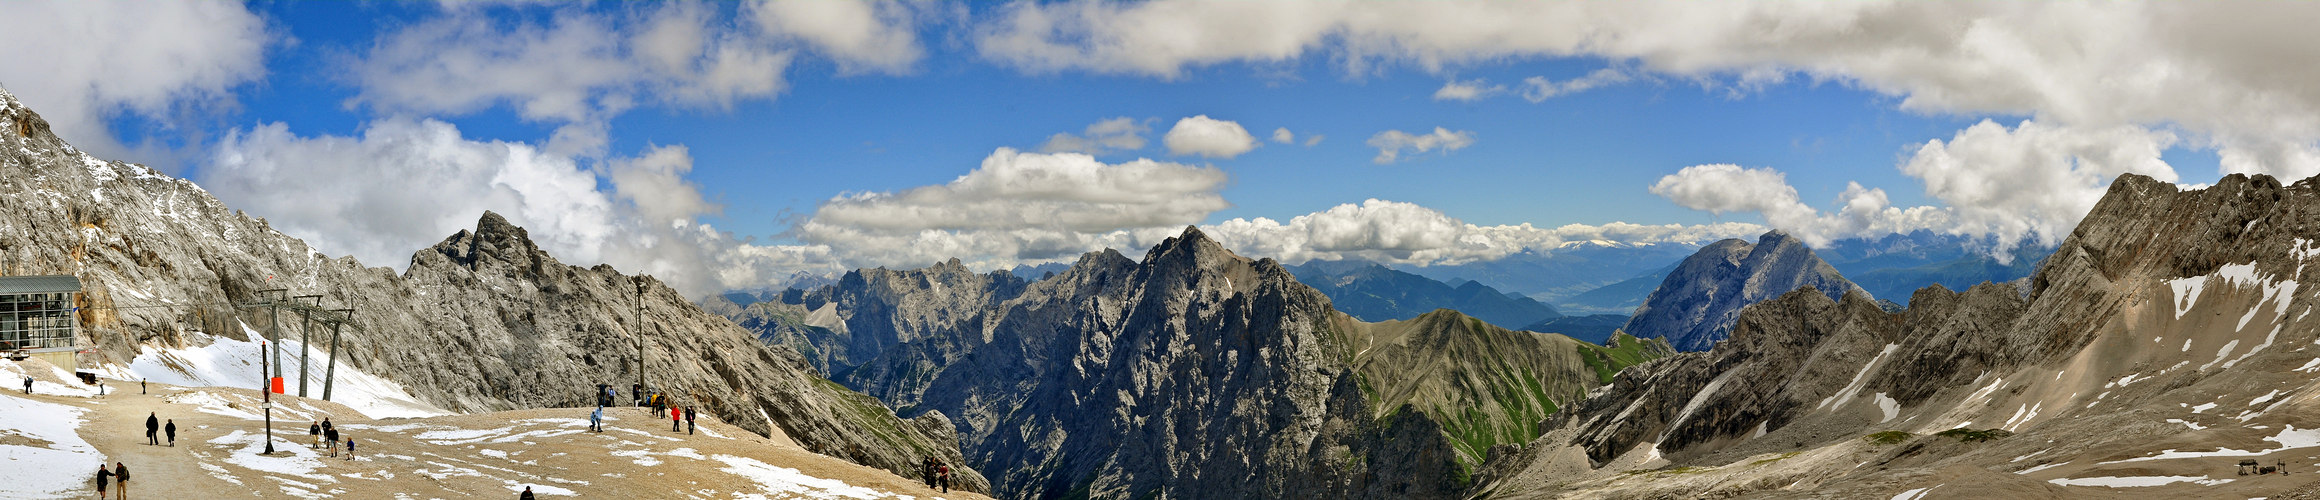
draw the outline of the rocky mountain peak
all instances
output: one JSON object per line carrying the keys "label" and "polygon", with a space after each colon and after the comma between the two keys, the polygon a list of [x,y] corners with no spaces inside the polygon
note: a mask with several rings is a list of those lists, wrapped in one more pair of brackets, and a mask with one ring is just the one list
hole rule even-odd
{"label": "rocky mountain peak", "polygon": [[1680,263],[1636,311],[1623,330],[1639,337],[1664,337],[1679,350],[1704,351],[1728,335],[1743,306],[1777,297],[1792,290],[1810,287],[1827,296],[1832,302],[1856,291],[1873,303],[1874,299],[1816,255],[1798,239],[1785,232],[1776,230],[1763,234],[1755,244],[1731,238],[1706,246]]}
{"label": "rocky mountain peak", "polygon": [[[473,231],[461,230],[433,247],[432,252],[448,258],[451,262],[478,272],[493,262],[504,263],[512,268],[536,271],[556,264],[555,259],[541,251],[535,242],[529,238],[527,230],[511,223],[500,214],[486,210]],[[414,268],[423,263],[426,252],[414,258]]]}

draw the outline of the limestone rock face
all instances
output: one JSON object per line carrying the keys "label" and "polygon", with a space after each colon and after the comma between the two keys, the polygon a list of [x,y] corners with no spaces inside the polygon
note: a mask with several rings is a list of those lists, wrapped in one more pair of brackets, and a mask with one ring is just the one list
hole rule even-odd
{"label": "limestone rock face", "polygon": [[1681,351],[1705,351],[1727,337],[1742,308],[1803,287],[1812,287],[1834,300],[1848,293],[1860,292],[1874,301],[1800,242],[1785,232],[1775,230],[1762,235],[1754,245],[1737,239],[1723,240],[1702,248],[1673,269],[1621,330],[1640,337],[1661,337]]}
{"label": "limestone rock face", "polygon": [[[727,319],[707,313],[655,279],[624,275],[607,266],[584,268],[562,264],[534,244],[527,232],[494,213],[483,213],[476,227],[417,252],[404,273],[324,255],[256,218],[231,209],[194,184],[138,165],[98,160],[56,138],[36,113],[0,91],[0,274],[75,274],[84,281],[81,316],[89,365],[128,362],[147,347],[247,336],[242,324],[264,332],[274,325],[262,309],[234,309],[233,304],[257,300],[261,289],[286,288],[289,295],[321,295],[324,306],[353,308],[356,325],[344,330],[339,362],[401,384],[417,399],[458,413],[591,404],[597,382],[626,389],[638,379],[639,341],[643,340],[644,382],[727,422],[764,434],[777,425],[807,449],[916,477],[919,460],[930,457],[963,464],[952,437],[897,418],[875,400],[822,379],[792,348],[766,345]],[[286,313],[279,326],[290,340],[304,337],[305,323]],[[326,329],[316,328],[313,344],[326,347]],[[967,483],[985,489],[970,470]]]}
{"label": "limestone rock face", "polygon": [[[1884,498],[1914,488],[1957,483],[1960,496],[2011,489],[2042,497],[2103,497],[2116,491],[2065,484],[2069,478],[2204,474],[2225,457],[2296,461],[2311,454],[2299,436],[2319,426],[2320,365],[2309,348],[2320,336],[2320,324],[2303,320],[2320,305],[2320,290],[2298,284],[2320,276],[2320,179],[2284,185],[2269,177],[2232,175],[2196,191],[2130,173],[2115,180],[2106,195],[2025,284],[1984,283],[1958,293],[1936,285],[1918,290],[1901,313],[1887,313],[1856,292],[1835,300],[1805,288],[1744,308],[1723,344],[1638,365],[1540,424],[1540,440],[1493,453],[1476,494],[1497,498],[1613,496],[1655,498],[1770,496]],[[2142,488],[2140,496],[2262,496],[2279,491],[2276,483],[2212,484]],[[1934,435],[1959,428],[2004,431],[1988,442],[1964,442]],[[1893,438],[1889,445],[1869,441],[1872,432]],[[2230,450],[2216,453],[2168,453],[2177,450]]]}
{"label": "limestone rock face", "polygon": [[[1438,310],[1406,320],[1366,323],[1333,309],[1331,300],[1271,260],[1250,260],[1235,255],[1190,227],[1134,261],[1111,249],[1087,254],[1061,272],[1027,284],[1007,273],[973,274],[951,262],[910,271],[862,270],[822,289],[786,291],[774,321],[742,323],[817,350],[847,349],[848,357],[831,363],[840,381],[879,397],[904,412],[937,411],[953,420],[971,462],[990,472],[1000,496],[1016,498],[1168,496],[1210,498],[1446,498],[1460,495],[1492,445],[1526,442],[1536,436],[1534,422],[1604,383],[1620,368],[1672,352],[1665,343],[1625,337],[1618,346],[1594,345],[1559,335],[1505,330],[1455,311]],[[756,303],[750,311],[774,311],[776,307]],[[830,334],[795,335],[819,327]]]}

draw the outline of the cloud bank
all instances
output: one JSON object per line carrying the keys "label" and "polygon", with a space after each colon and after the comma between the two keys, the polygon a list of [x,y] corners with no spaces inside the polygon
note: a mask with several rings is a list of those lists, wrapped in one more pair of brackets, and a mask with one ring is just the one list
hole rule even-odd
{"label": "cloud bank", "polygon": [[2124,173],[2135,173],[2174,183],[2178,175],[2159,155],[2178,139],[2172,133],[2129,126],[2090,130],[2054,127],[2027,120],[2010,129],[1987,119],[1960,132],[1947,141],[1931,140],[1921,146],[1898,168],[1924,183],[1928,195],[1943,202],[1943,206],[1893,207],[1883,189],[1870,189],[1853,182],[1835,201],[1837,211],[1827,214],[1804,203],[1782,173],[1772,168],[1747,168],[1726,164],[1697,165],[1663,177],[1649,191],[1685,207],[1715,213],[1747,212],[1761,214],[1771,226],[1791,230],[1815,246],[1836,239],[1925,230],[1987,238],[1998,257],[2026,242],[2047,245],[2059,244],[2102,196],[2112,178]]}

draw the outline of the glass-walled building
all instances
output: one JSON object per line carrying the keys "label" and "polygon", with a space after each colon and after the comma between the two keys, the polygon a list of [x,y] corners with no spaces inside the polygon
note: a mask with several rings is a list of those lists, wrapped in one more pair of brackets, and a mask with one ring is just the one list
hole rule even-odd
{"label": "glass-walled building", "polygon": [[75,276],[15,276],[0,278],[0,351],[13,355],[20,353],[39,357],[68,370],[76,369],[73,355],[76,350],[77,319],[74,303],[82,286]]}

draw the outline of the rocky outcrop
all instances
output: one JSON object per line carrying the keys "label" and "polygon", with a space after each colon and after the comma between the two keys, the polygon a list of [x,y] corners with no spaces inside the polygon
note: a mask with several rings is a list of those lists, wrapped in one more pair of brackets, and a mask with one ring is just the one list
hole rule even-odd
{"label": "rocky outcrop", "polygon": [[1289,268],[1299,281],[1330,297],[1335,308],[1356,318],[1370,322],[1411,319],[1437,309],[1452,309],[1501,327],[1516,327],[1563,316],[1552,307],[1529,298],[1507,294],[1473,280],[1454,286],[1414,274],[1393,270],[1379,264],[1348,261],[1315,261]]}
{"label": "rocky outcrop", "polygon": [[[267,318],[233,304],[255,301],[261,289],[287,288],[287,295],[320,295],[323,306],[352,308],[356,324],[345,330],[340,363],[400,383],[416,398],[447,410],[468,412],[591,404],[594,383],[625,387],[638,378],[638,342],[642,340],[644,381],[725,421],[761,434],[779,428],[807,449],[915,477],[919,460],[930,457],[962,463],[950,437],[896,417],[875,400],[824,380],[792,348],[768,346],[723,318],[708,314],[653,278],[624,275],[607,266],[583,268],[563,264],[534,245],[527,232],[495,214],[483,213],[476,227],[416,253],[405,273],[366,266],[350,258],[329,258],[254,217],[230,209],[196,185],[138,165],[98,160],[52,136],[39,116],[0,91],[0,274],[74,274],[84,282],[80,318],[89,352],[83,364],[126,363],[149,346],[181,346],[215,336],[243,339],[246,324],[269,326]],[[286,315],[281,327],[290,339],[301,338],[304,323]]]}
{"label": "rocky outcrop", "polygon": [[[2023,287],[1988,282],[1958,293],[1936,285],[1916,291],[1903,313],[1886,313],[1855,292],[1835,301],[1806,288],[1745,308],[1729,339],[1706,352],[1687,353],[1638,365],[1589,397],[1546,419],[1539,440],[1494,455],[1478,494],[1499,497],[1547,496],[1720,497],[1750,495],[1881,498],[1939,483],[2017,481],[2100,497],[2116,491],[2067,485],[2063,478],[2204,474],[2223,458],[2298,459],[2310,453],[2301,436],[2318,426],[2320,382],[2308,346],[2320,337],[2320,325],[2298,320],[2319,306],[2320,291],[2297,285],[2320,268],[2320,179],[2284,186],[2267,176],[2228,176],[2210,188],[2190,190],[2129,173],[2116,179],[2106,195]],[[2195,487],[2138,489],[2159,496],[2266,496],[2266,485],[2207,482]],[[1970,442],[1930,436],[1963,427],[1991,439]]]}
{"label": "rocky outcrop", "polygon": [[1834,299],[1861,289],[1848,281],[1795,238],[1778,230],[1764,234],[1755,245],[1736,239],[1719,241],[1701,249],[1671,271],[1622,329],[1627,333],[1643,337],[1661,337],[1681,351],[1705,351],[1727,337],[1742,308],[1803,287],[1811,287]]}
{"label": "rocky outcrop", "polygon": [[[991,471],[1001,494],[1024,499],[1075,496],[1131,498],[1157,494],[1228,498],[1312,496],[1448,497],[1460,489],[1448,443],[1415,411],[1399,420],[1377,421],[1348,361],[1354,348],[1342,339],[1326,297],[1302,285],[1277,263],[1237,257],[1191,228],[1152,249],[1141,263],[1109,251],[1084,255],[1070,271],[1035,283],[992,315],[991,341],[935,374],[919,405],[956,414],[974,462]],[[1397,455],[1372,454],[1385,441],[1398,446]],[[1412,434],[1411,439],[1390,439],[1396,432]]]}

